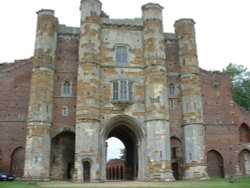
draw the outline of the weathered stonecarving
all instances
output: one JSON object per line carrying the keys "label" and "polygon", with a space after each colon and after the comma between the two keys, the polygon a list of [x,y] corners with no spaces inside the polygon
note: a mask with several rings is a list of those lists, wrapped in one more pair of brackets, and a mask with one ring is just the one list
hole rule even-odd
{"label": "weathered stonecarving", "polygon": [[[109,180],[166,181],[185,179],[200,179],[210,177],[250,176],[250,114],[233,102],[229,74],[205,71],[199,68],[194,22],[192,19],[180,19],[174,23],[175,33],[164,33],[163,28],[162,6],[156,3],[149,3],[142,6],[142,17],[133,19],[112,19],[102,11],[102,3],[98,0],[82,0],[80,7],[81,17],[80,27],[69,27],[59,23],[52,10],[43,9],[38,12],[35,47],[33,57],[26,60],[19,60],[12,64],[0,64],[0,128],[0,171],[10,171],[28,179],[48,179],[71,180],[77,182],[101,182]],[[126,158],[123,164],[119,163],[119,168],[107,163],[107,139],[115,137],[121,140],[125,146]]]}

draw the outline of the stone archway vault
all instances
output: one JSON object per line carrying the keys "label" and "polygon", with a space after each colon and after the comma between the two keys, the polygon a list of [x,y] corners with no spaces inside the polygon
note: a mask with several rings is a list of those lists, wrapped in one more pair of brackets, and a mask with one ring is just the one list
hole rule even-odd
{"label": "stone archway vault", "polygon": [[106,181],[106,144],[106,140],[111,137],[115,137],[121,140],[124,144],[126,148],[129,157],[127,157],[128,167],[128,171],[129,175],[128,179],[133,180],[145,180],[146,164],[146,147],[145,130],[140,122],[133,118],[128,116],[121,115],[115,117],[111,119],[103,125],[103,127],[100,132],[101,156],[102,154],[101,167],[101,172],[102,176]]}

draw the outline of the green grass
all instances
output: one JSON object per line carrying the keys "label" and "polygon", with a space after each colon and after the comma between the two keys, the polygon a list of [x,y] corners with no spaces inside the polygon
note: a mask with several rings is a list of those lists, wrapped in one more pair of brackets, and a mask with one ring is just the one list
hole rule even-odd
{"label": "green grass", "polygon": [[170,188],[250,188],[250,177],[245,177],[247,178],[240,178],[235,180],[235,182],[231,183],[230,184],[229,179],[225,178],[226,179],[213,179],[197,181],[187,181],[165,182],[147,182],[149,183],[143,182],[120,182],[98,183],[78,184],[67,182],[40,182],[34,183],[26,181],[20,181],[6,182],[0,181],[0,188],[63,188],[63,187],[67,188],[92,187],[90,188],[96,187],[100,187],[117,188],[115,187],[124,188],[134,187],[141,188],[147,188],[145,187],[154,188],[163,188],[161,187]]}
{"label": "green grass", "polygon": [[35,183],[32,183],[34,184],[24,181],[12,181],[14,182],[6,181],[0,181],[0,188],[37,188],[41,186],[39,186]]}

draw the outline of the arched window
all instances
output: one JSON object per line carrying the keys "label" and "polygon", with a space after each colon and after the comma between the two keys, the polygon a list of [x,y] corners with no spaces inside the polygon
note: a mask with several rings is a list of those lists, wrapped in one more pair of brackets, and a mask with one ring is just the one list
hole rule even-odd
{"label": "arched window", "polygon": [[128,48],[126,46],[118,45],[120,46],[116,46],[115,52],[116,56],[115,55],[116,60],[116,64],[119,65],[127,65],[128,63]]}
{"label": "arched window", "polygon": [[175,94],[175,88],[174,84],[170,83],[172,84],[169,84],[169,96],[174,96]]}
{"label": "arched window", "polygon": [[249,143],[250,141],[250,130],[247,124],[242,124],[240,127],[239,131],[240,137],[240,142],[243,143]]}
{"label": "arched window", "polygon": [[72,94],[72,85],[70,81],[67,80],[62,83],[62,88],[61,93],[62,91],[62,96],[71,96]]}

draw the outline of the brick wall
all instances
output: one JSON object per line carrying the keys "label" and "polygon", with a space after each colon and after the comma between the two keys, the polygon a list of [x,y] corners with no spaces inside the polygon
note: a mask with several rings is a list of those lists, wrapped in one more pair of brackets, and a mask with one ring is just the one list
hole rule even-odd
{"label": "brick wall", "polygon": [[[2,152],[2,157],[0,160],[0,171],[7,171],[11,170],[11,157],[13,152],[19,147],[25,147],[25,141],[26,129],[25,131],[27,117],[28,107],[29,93],[31,74],[31,63],[32,59],[25,60],[20,60],[10,64],[1,64],[0,75],[0,130],[1,128],[0,135],[1,140],[0,143],[0,149]],[[17,174],[20,175],[21,173]]]}

